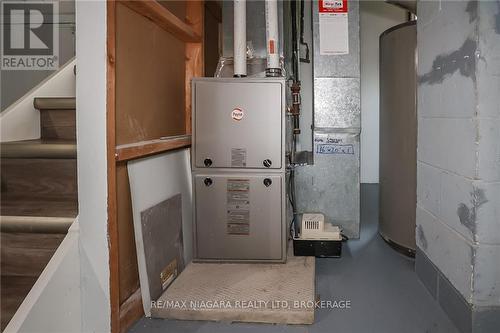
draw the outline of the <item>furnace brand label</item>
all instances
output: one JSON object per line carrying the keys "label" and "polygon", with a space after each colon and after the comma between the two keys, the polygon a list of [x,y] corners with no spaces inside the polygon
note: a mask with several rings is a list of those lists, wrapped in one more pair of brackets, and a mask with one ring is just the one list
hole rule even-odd
{"label": "furnace brand label", "polygon": [[234,235],[250,235],[250,183],[249,179],[227,179],[227,234]]}
{"label": "furnace brand label", "polygon": [[242,109],[238,108],[234,108],[231,114],[232,119],[236,121],[239,121],[243,119],[244,115],[244,111]]}

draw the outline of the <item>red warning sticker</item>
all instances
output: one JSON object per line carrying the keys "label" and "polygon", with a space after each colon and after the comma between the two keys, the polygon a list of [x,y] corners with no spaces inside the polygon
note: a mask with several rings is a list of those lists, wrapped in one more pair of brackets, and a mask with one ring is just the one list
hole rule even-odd
{"label": "red warning sticker", "polygon": [[319,12],[322,13],[346,13],[348,12],[347,1],[348,0],[319,0]]}
{"label": "red warning sticker", "polygon": [[347,0],[319,0],[318,14],[319,18],[319,41],[320,55],[335,56],[349,54],[349,36],[348,13],[348,9]]}
{"label": "red warning sticker", "polygon": [[275,46],[275,41],[271,39],[270,41],[269,39],[269,52],[270,54],[274,54],[276,53]]}

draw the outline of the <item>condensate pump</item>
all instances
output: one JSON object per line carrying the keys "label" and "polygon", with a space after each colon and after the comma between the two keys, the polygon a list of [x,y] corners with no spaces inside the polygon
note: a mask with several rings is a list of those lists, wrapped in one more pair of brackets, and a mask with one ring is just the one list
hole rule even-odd
{"label": "condensate pump", "polygon": [[319,213],[306,213],[302,215],[299,235],[293,239],[294,251],[294,256],[338,257],[341,257],[342,241],[343,239],[340,228],[329,223],[325,223],[325,218],[323,214]]}

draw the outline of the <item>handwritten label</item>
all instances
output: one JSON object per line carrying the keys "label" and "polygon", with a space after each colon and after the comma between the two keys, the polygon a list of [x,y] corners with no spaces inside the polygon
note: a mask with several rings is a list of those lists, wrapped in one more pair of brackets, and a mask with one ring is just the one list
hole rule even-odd
{"label": "handwritten label", "polygon": [[316,142],[327,143],[339,144],[343,142],[343,139],[341,138],[335,138],[327,137],[325,138],[321,137],[317,137],[313,140]]}
{"label": "handwritten label", "polygon": [[354,153],[354,145],[350,144],[317,144],[316,147],[316,153],[321,154],[342,154],[353,155]]}

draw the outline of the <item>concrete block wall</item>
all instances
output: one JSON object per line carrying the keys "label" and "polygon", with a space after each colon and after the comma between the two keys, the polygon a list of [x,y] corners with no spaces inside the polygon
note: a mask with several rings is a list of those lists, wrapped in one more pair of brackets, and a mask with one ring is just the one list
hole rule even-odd
{"label": "concrete block wall", "polygon": [[[423,281],[461,331],[489,332],[492,322],[500,330],[500,1],[418,1],[417,41],[418,57],[418,142],[417,165],[417,259],[416,270]],[[489,324],[484,324],[479,320],[486,320]]]}

